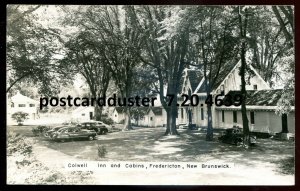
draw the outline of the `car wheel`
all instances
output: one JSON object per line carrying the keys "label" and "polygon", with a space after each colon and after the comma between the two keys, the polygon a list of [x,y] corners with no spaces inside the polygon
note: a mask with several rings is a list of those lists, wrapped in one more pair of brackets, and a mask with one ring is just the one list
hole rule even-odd
{"label": "car wheel", "polygon": [[238,146],[240,146],[243,142],[243,140],[241,139],[236,139],[235,141],[235,145]]}
{"label": "car wheel", "polygon": [[239,146],[243,143],[237,140],[235,145],[238,146]]}
{"label": "car wheel", "polygon": [[94,136],[90,136],[87,138],[91,141],[94,140]]}

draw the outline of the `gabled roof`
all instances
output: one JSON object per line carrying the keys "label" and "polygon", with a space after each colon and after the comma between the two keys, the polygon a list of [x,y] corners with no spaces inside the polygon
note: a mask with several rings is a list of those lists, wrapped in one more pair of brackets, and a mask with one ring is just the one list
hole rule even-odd
{"label": "gabled roof", "polygon": [[[218,74],[218,78],[216,78],[216,80],[212,88],[212,90],[216,89],[230,73],[238,64],[238,62],[234,59],[229,61],[228,62],[223,64],[223,66],[221,66],[219,73],[218,73],[217,69],[216,69],[212,71],[212,75],[213,77]],[[206,81],[204,80],[204,76],[203,74],[203,79],[201,82],[199,79],[198,85],[196,85],[201,87],[197,87],[196,92],[193,93],[205,93],[206,91]],[[209,74],[208,75],[209,77]]]}
{"label": "gabled roof", "polygon": [[[212,90],[216,90],[222,83],[231,72],[232,72],[240,65],[241,61],[236,61],[238,60],[234,59],[226,63],[221,67],[219,72],[218,77],[213,85]],[[198,86],[197,88],[197,92],[194,93],[202,93],[206,92],[205,80],[202,80],[199,88]],[[255,69],[250,63],[249,66],[249,70],[253,71],[255,75],[256,75],[260,78],[261,78],[264,83],[268,86],[268,85],[258,73]],[[217,74],[217,71],[213,71],[212,77],[213,76]]]}
{"label": "gabled roof", "polygon": [[125,113],[125,107],[115,107],[115,109],[117,112],[118,113]]}
{"label": "gabled roof", "polygon": [[39,102],[35,100],[23,95],[18,92],[17,94],[11,97],[10,101],[15,103],[15,102],[19,103],[23,102],[24,103],[35,103],[35,104]]}
{"label": "gabled roof", "polygon": [[206,93],[206,80],[203,79],[203,81],[199,83],[202,83],[198,85],[200,85],[199,89],[198,87],[196,88],[198,88],[196,93]]}
{"label": "gabled roof", "polygon": [[[270,90],[251,90],[247,91],[247,94],[246,105],[251,106],[277,106],[277,104],[284,90],[280,89],[274,89]],[[240,94],[240,91],[229,91],[227,95],[231,95],[233,99],[233,96],[237,94]],[[294,103],[291,104],[294,105]]]}
{"label": "gabled roof", "polygon": [[200,70],[189,70],[188,68],[187,73],[187,78],[189,79],[192,90],[193,93],[197,87],[199,83],[202,79],[204,77],[201,72]]}
{"label": "gabled roof", "polygon": [[149,108],[149,109],[147,113],[151,112],[150,111],[151,109],[152,111],[154,114],[155,115],[162,115],[162,108],[160,107],[153,107]]}
{"label": "gabled roof", "polygon": [[212,88],[212,90],[216,89],[232,71],[239,63],[235,61],[230,61],[226,63],[220,68],[220,71],[218,75],[218,77],[215,82]]}

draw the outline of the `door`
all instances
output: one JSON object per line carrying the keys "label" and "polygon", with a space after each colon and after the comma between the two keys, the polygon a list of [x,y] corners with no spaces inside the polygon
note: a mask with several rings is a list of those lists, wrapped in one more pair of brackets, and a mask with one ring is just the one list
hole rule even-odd
{"label": "door", "polygon": [[287,118],[287,114],[283,114],[281,118],[282,118],[282,133],[288,133],[288,127]]}
{"label": "door", "polygon": [[151,116],[149,117],[150,121],[150,127],[155,127],[155,117],[153,116]]}

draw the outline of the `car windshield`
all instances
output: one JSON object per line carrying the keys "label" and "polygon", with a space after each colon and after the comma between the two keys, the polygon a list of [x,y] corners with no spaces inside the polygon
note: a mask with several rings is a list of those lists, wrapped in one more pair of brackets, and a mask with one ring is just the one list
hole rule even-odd
{"label": "car windshield", "polygon": [[63,129],[59,129],[58,132],[61,132],[59,133],[67,131],[69,129],[65,128],[61,128]]}

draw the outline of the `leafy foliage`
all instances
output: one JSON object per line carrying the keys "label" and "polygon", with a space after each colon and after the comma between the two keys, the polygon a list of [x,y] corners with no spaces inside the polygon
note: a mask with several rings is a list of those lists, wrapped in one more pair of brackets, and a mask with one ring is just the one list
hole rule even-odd
{"label": "leafy foliage", "polygon": [[32,131],[34,135],[35,136],[39,136],[43,135],[46,131],[50,130],[52,128],[45,126],[38,126],[33,128],[32,127]]}
{"label": "leafy foliage", "polygon": [[27,119],[28,119],[29,114],[21,111],[17,112],[16,112],[12,114],[12,119],[13,119],[20,125]]}
{"label": "leafy foliage", "polygon": [[41,6],[31,6],[9,5],[7,8],[7,50],[6,54],[7,62],[7,68],[8,82],[7,93],[17,82],[24,81],[31,81],[39,87],[39,93],[50,95],[57,90],[57,84],[67,79],[68,74],[68,70],[61,70],[61,68],[55,60],[54,55],[60,54],[59,51],[59,46],[62,41],[59,30],[51,28],[46,28],[38,24],[34,16],[33,12]]}
{"label": "leafy foliage", "polygon": [[10,155],[17,153],[19,153],[25,155],[30,155],[32,152],[32,141],[31,141],[27,138],[24,137],[19,134],[9,131],[7,137],[7,153]]}

